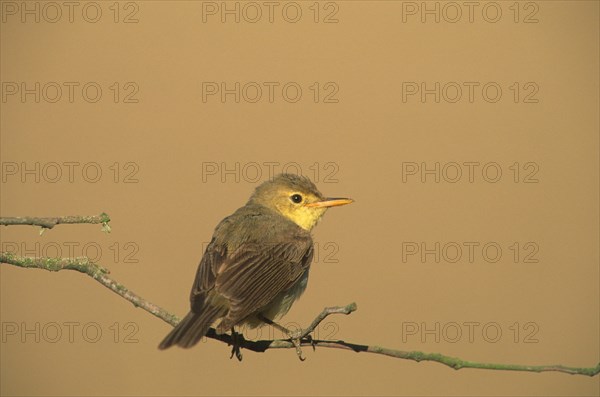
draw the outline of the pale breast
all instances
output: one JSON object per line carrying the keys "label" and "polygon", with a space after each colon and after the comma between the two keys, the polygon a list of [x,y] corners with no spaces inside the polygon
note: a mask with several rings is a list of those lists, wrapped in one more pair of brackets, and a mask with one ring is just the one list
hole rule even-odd
{"label": "pale breast", "polygon": [[[263,308],[260,312],[264,317],[274,321],[285,315],[290,309],[292,305],[303,293],[307,287],[309,270],[307,269],[294,285],[289,289],[279,294],[273,301]],[[245,324],[252,328],[263,325],[265,323],[253,316],[250,318],[246,319]]]}

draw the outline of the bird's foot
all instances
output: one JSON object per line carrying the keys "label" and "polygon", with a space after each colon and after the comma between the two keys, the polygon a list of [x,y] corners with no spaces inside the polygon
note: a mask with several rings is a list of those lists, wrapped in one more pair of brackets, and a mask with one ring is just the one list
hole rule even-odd
{"label": "bird's foot", "polygon": [[313,351],[316,351],[316,347],[317,343],[315,339],[314,340],[310,334],[308,335],[307,335],[303,338],[306,339],[309,343],[310,341],[311,346],[313,349]]}
{"label": "bird's foot", "polygon": [[242,361],[243,357],[241,350],[241,344],[243,337],[240,333],[239,335],[232,327],[231,331],[232,341],[232,348],[231,352],[230,359],[232,359],[234,355],[240,362]]}
{"label": "bird's foot", "polygon": [[301,345],[302,342],[305,341],[310,343],[313,349],[313,351],[316,350],[315,346],[316,346],[315,342],[310,334],[305,334],[305,330],[299,329],[298,330],[289,332],[290,340],[294,345],[296,349],[296,353],[301,361],[304,361],[305,359],[302,354]]}
{"label": "bird's foot", "polygon": [[275,328],[283,332],[288,336],[290,341],[294,346],[299,359],[304,362],[305,358],[302,352],[301,346],[302,340],[307,336],[304,336],[304,332],[301,328],[295,331],[292,331],[276,323],[270,319],[266,317],[259,313],[258,318],[267,324],[271,325]]}
{"label": "bird's foot", "polygon": [[309,334],[311,333],[307,333],[307,330],[300,329],[296,330],[298,331],[292,332],[291,338],[297,339],[300,343],[305,342],[310,344],[314,352],[316,349],[316,344],[317,346],[316,340]]}
{"label": "bird's foot", "polygon": [[241,350],[239,346],[234,344],[231,351],[230,360],[235,355],[236,358],[241,362],[243,358],[243,356]]}
{"label": "bird's foot", "polygon": [[301,347],[301,339],[297,337],[292,337],[294,336],[290,337],[290,341],[292,342],[295,347],[296,353],[300,361],[305,361],[306,358],[303,355],[303,353]]}

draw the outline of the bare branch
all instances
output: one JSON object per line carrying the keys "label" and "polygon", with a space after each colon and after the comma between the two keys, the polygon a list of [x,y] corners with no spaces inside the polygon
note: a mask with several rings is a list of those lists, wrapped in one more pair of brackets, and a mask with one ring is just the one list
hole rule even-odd
{"label": "bare branch", "polygon": [[18,257],[11,253],[0,253],[0,263],[4,263],[26,268],[37,268],[50,271],[71,270],[75,270],[86,274],[130,302],[135,306],[143,309],[174,326],[181,320],[176,316],[171,314],[164,309],[154,304],[147,301],[131,291],[121,284],[108,277],[109,270],[91,261],[85,257],[80,257],[72,259],[40,258],[36,258]]}
{"label": "bare branch", "polygon": [[[103,224],[105,228],[108,228],[108,222],[110,222],[110,217],[105,213],[94,216],[75,216],[53,217],[4,217],[0,218],[0,225],[8,226],[15,225],[26,225],[39,226],[45,229],[50,229],[59,224]],[[105,230],[109,231],[110,229]]]}
{"label": "bare branch", "polygon": [[304,329],[301,334],[300,338],[304,338],[314,331],[319,324],[327,317],[332,314],[349,314],[357,310],[357,306],[355,302],[350,304],[342,307],[328,307],[323,310],[313,321],[308,328]]}
{"label": "bare branch", "polygon": [[[307,346],[342,349],[351,351],[378,354],[396,358],[417,361],[430,361],[437,362],[457,370],[464,368],[536,372],[547,372],[552,371],[580,375],[594,376],[600,374],[600,363],[595,367],[586,368],[570,367],[559,365],[541,365],[537,366],[472,362],[436,353],[426,353],[418,351],[404,351],[375,346],[356,344],[339,340],[318,340],[310,338],[309,334],[328,316],[334,314],[349,314],[357,309],[356,303],[352,303],[346,306],[325,308],[302,333],[301,344]],[[18,257],[10,253],[0,253],[0,262],[26,268],[38,268],[50,271],[75,270],[86,274],[130,302],[135,306],[143,309],[173,326],[178,323],[180,319],[159,306],[149,302],[107,276],[109,271],[86,258],[64,259],[42,258],[30,258]],[[256,352],[264,352],[269,349],[291,349],[295,348],[294,344],[289,340],[282,339],[253,341],[245,339],[239,334],[237,343],[243,348]],[[206,337],[230,344],[234,343],[230,334],[217,334],[212,327]]]}

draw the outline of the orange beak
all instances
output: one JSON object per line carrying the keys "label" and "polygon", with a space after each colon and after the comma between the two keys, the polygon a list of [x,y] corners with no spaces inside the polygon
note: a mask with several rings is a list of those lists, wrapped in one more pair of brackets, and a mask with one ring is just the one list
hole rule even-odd
{"label": "orange beak", "polygon": [[353,200],[348,198],[326,198],[324,200],[312,203],[306,204],[307,207],[316,207],[320,208],[329,207],[339,206],[349,204],[353,202]]}

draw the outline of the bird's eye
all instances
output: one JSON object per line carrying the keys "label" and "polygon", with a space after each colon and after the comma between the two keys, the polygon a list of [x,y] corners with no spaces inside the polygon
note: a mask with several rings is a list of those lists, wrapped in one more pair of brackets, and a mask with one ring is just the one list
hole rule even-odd
{"label": "bird's eye", "polygon": [[302,202],[303,198],[300,194],[295,194],[290,197],[290,198],[292,202],[297,204]]}

